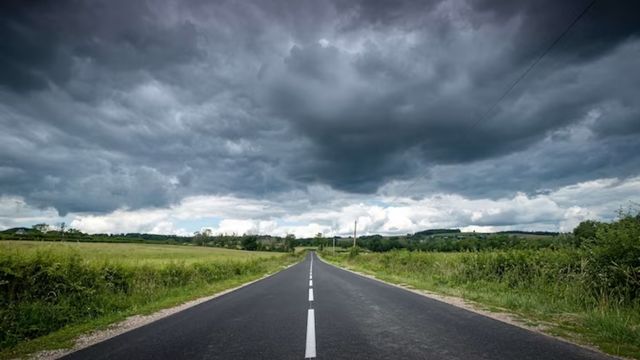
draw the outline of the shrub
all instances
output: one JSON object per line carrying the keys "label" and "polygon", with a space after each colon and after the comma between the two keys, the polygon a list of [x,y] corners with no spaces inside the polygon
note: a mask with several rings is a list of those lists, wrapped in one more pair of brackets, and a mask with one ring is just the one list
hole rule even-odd
{"label": "shrub", "polygon": [[352,259],[358,256],[360,249],[359,251],[359,247],[355,246],[351,248],[349,252],[349,258]]}
{"label": "shrub", "polygon": [[628,213],[621,213],[621,219],[610,224],[603,223],[598,225],[593,239],[586,244],[588,255],[587,271],[588,275],[588,285],[594,293],[605,301],[630,302],[640,299],[640,216]]}

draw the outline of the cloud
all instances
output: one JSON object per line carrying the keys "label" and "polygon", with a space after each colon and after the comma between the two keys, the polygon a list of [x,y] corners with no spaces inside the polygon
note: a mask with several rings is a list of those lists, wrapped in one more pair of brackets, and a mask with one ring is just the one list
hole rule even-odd
{"label": "cloud", "polygon": [[[257,222],[280,219],[272,231],[348,233],[351,222],[338,217],[363,216],[362,228],[392,233],[449,224],[439,217],[445,209],[428,206],[401,208],[390,199],[428,201],[443,196],[453,208],[461,201],[480,215],[473,221],[461,213],[454,224],[503,226],[514,223],[544,227],[568,215],[570,219],[585,215],[580,211],[567,215],[571,206],[540,198],[567,187],[609,177],[629,182],[640,174],[640,109],[636,100],[639,90],[640,25],[633,15],[640,10],[634,1],[598,2],[536,67],[485,119],[486,111],[586,5],[587,1],[403,1],[392,3],[364,1],[234,2],[168,1],[157,3],[133,3],[121,0],[105,2],[70,1],[38,2],[8,1],[1,6],[0,93],[0,196],[18,200],[46,217],[77,218],[83,229],[115,229],[166,232],[182,231],[179,222],[198,215],[182,207],[186,203],[207,208],[210,200],[236,207],[237,215],[222,210],[216,226],[247,232],[265,228]],[[532,205],[529,215],[502,206],[519,201]],[[147,209],[171,209],[172,214],[144,220]],[[602,188],[603,203],[622,199]],[[303,216],[311,205],[324,209],[313,218]],[[475,207],[496,205],[500,210],[491,214]],[[4,224],[23,222],[21,215],[8,216]],[[118,218],[140,210],[140,219]]]}
{"label": "cloud", "polygon": [[[354,220],[358,221],[358,234],[405,234],[432,228],[461,228],[467,231],[534,230],[570,232],[580,221],[588,219],[612,220],[621,208],[637,206],[640,201],[640,177],[626,179],[606,178],[566,186],[550,192],[531,195],[520,193],[513,196],[496,199],[474,199],[454,194],[443,193],[420,199],[405,197],[393,200],[384,196],[372,198],[367,195],[341,195],[327,188],[309,189],[316,196],[295,202],[282,203],[278,201],[249,199],[225,196],[201,196],[184,198],[179,204],[164,208],[120,209],[104,215],[84,214],[70,214],[62,220],[52,209],[44,212],[30,207],[18,199],[3,198],[0,202],[0,226],[7,227],[38,222],[56,223],[65,219],[71,227],[90,233],[113,233],[140,232],[185,235],[208,228],[215,234],[268,234],[280,236],[294,234],[298,237],[312,237],[319,233],[328,236],[350,236],[353,232]],[[20,216],[11,216],[16,207],[20,208]]]}
{"label": "cloud", "polygon": [[3,229],[15,227],[25,226],[29,227],[34,224],[48,222],[53,225],[54,221],[59,219],[57,211],[53,208],[39,209],[34,208],[28,205],[23,199],[16,197],[0,196],[0,228]]}

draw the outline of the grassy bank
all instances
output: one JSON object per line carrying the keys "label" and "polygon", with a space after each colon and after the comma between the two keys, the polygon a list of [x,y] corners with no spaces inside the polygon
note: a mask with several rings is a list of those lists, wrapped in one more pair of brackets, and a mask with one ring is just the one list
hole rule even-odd
{"label": "grassy bank", "polygon": [[390,282],[408,284],[416,288],[464,298],[485,305],[490,309],[508,310],[532,321],[548,325],[546,331],[585,343],[593,344],[611,354],[640,358],[640,303],[636,300],[625,299],[603,291],[594,289],[588,263],[589,253],[576,249],[545,250],[518,250],[464,253],[409,252],[405,250],[382,253],[363,253],[357,254],[324,252],[322,256],[331,262],[373,275]]}
{"label": "grassy bank", "polygon": [[262,276],[297,260],[297,255],[251,252],[224,249],[158,245],[69,243],[0,242],[0,356],[5,358],[43,349],[70,346],[77,335],[97,327],[101,327],[134,314],[147,313],[192,299],[214,293]]}

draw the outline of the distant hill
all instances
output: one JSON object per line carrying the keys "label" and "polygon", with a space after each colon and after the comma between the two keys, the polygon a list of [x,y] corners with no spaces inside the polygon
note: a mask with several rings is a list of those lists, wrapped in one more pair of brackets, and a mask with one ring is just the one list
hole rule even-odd
{"label": "distant hill", "polygon": [[438,234],[444,234],[459,233],[462,231],[459,229],[427,229],[429,230],[425,230],[414,233],[413,236],[428,236]]}
{"label": "distant hill", "polygon": [[17,235],[24,234],[33,234],[40,233],[40,232],[31,228],[21,227],[14,227],[16,228],[5,229],[7,230],[0,231],[0,233],[5,234],[19,234]]}
{"label": "distant hill", "polygon": [[499,234],[508,234],[529,235],[535,235],[552,236],[556,236],[560,234],[558,232],[538,231],[528,231],[512,230],[510,231],[501,231],[496,233]]}

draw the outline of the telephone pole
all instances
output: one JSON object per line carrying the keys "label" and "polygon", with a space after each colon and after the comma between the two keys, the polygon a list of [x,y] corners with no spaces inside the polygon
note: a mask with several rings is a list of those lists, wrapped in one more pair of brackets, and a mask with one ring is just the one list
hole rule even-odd
{"label": "telephone pole", "polygon": [[354,228],[353,243],[353,247],[357,246],[356,245],[357,233],[357,218],[354,223]]}

